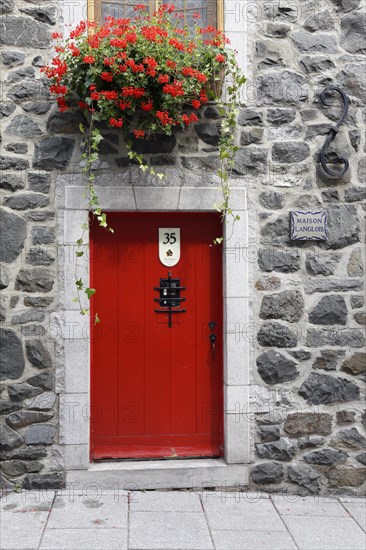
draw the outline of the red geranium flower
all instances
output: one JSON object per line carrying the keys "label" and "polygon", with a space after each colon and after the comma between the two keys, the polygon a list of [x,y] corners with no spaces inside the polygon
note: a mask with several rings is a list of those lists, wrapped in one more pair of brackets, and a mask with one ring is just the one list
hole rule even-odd
{"label": "red geranium flower", "polygon": [[104,81],[111,82],[113,81],[113,77],[112,73],[106,72],[102,72],[101,75],[101,77]]}
{"label": "red geranium flower", "polygon": [[89,56],[83,56],[83,61],[88,64],[94,64],[95,62],[95,57],[87,55]]}
{"label": "red geranium flower", "polygon": [[111,118],[109,121],[109,123],[112,127],[119,128],[123,126],[123,122],[122,118],[119,118],[118,120],[114,118]]}
{"label": "red geranium flower", "polygon": [[147,111],[151,111],[153,108],[153,103],[150,101],[142,103],[141,102],[141,106],[142,110]]}

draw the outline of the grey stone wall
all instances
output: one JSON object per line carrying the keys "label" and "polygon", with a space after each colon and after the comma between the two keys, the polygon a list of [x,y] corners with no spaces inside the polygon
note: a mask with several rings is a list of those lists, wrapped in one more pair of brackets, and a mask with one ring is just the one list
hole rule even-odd
{"label": "grey stone wall", "polygon": [[[54,169],[61,168],[61,161],[57,166],[54,156],[46,157],[57,138],[47,137],[47,119],[53,107],[46,84],[39,70],[49,54],[51,46],[51,33],[55,28],[57,11],[55,3],[14,2],[5,0],[0,2],[1,86],[0,109],[1,129],[0,180],[1,201],[0,214],[0,287],[1,291],[0,306],[0,382],[1,414],[0,437],[1,487],[45,488],[62,486],[64,478],[63,462],[58,441],[58,396],[55,391],[54,370],[55,342],[58,336],[51,328],[51,312],[57,307],[57,292],[56,269],[58,259],[54,199]],[[72,140],[68,139],[60,154],[65,167],[68,163]]]}
{"label": "grey stone wall", "polygon": [[[257,393],[254,418],[255,447],[250,483],[261,489],[311,493],[337,491],[361,493],[365,489],[366,453],[364,396],[366,367],[365,348],[364,262],[365,174],[366,159],[364,102],[366,97],[363,27],[365,15],[359,0],[305,0],[301,3],[268,1],[257,2],[256,29],[247,96],[239,116],[238,138],[242,146],[235,159],[233,185],[247,185],[252,209],[257,215],[257,231],[254,292],[254,337],[256,356],[253,361],[251,381]],[[54,368],[59,337],[52,315],[59,308],[56,272],[62,263],[61,243],[56,241],[55,182],[60,173],[81,173],[79,118],[67,112],[60,116],[52,103],[39,68],[50,53],[50,33],[62,23],[54,4],[25,2],[21,6],[6,0],[1,2],[2,90],[0,106],[2,136],[0,166],[1,210],[0,343],[3,349],[0,361],[2,414],[0,451],[4,485],[28,488],[62,486],[64,475],[59,432],[59,385],[55,384]],[[160,185],[215,185],[220,118],[214,106],[209,105],[193,132],[139,143],[154,165],[169,175]],[[320,171],[317,155],[329,128],[338,120],[341,109],[337,101],[331,109],[320,105],[319,95],[325,84],[340,84],[351,97],[350,113],[333,147],[350,159],[350,169],[343,179],[329,178]],[[290,209],[321,208],[328,210],[329,240],[324,243],[290,241]],[[123,182],[141,176],[130,170],[119,134],[105,129],[98,174],[117,173]]]}
{"label": "grey stone wall", "polygon": [[[258,253],[255,308],[257,349],[255,382],[266,387],[271,397],[271,411],[265,413],[259,405],[256,415],[256,462],[251,471],[252,482],[266,490],[296,489],[305,493],[340,491],[364,492],[366,479],[365,394],[366,357],[365,352],[364,258],[366,193],[365,182],[365,52],[365,15],[364,2],[333,1],[261,2],[262,17],[257,26],[254,60],[256,100],[250,109],[243,109],[240,117],[242,150],[240,154],[250,164],[251,159],[263,158],[262,168],[256,167],[260,174],[252,179],[257,191]],[[341,86],[350,97],[351,103],[347,120],[327,154],[328,161],[332,161],[334,150],[350,159],[350,169],[342,179],[327,176],[320,167],[318,155],[326,134],[342,114],[342,105],[336,99],[332,108],[320,104],[319,94],[329,83]],[[290,210],[315,210],[320,208],[327,210],[329,234],[326,243],[290,241]]]}

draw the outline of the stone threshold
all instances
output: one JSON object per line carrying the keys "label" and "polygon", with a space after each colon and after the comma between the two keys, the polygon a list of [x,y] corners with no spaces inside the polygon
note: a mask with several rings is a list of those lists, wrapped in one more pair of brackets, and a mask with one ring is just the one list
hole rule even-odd
{"label": "stone threshold", "polygon": [[131,491],[163,489],[206,488],[215,488],[226,489],[246,485],[248,482],[249,464],[228,464],[222,459],[186,459],[184,460],[153,460],[131,461],[105,461],[97,463],[91,463],[88,470],[70,470],[66,472],[66,486],[72,486],[74,490],[82,490],[92,483],[102,490],[127,490]]}

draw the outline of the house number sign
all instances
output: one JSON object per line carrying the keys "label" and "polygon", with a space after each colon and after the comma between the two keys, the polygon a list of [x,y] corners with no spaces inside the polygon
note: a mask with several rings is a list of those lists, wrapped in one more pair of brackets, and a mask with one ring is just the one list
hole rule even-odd
{"label": "house number sign", "polygon": [[159,228],[159,258],[162,264],[169,267],[174,266],[179,262],[180,258],[180,248],[181,250],[180,241],[180,228]]}
{"label": "house number sign", "polygon": [[323,210],[318,211],[291,211],[291,240],[327,240],[327,212]]}

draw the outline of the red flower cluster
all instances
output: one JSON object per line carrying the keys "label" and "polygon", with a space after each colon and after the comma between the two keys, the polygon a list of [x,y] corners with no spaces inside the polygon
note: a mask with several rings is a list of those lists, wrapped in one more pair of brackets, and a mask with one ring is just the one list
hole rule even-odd
{"label": "red flower cluster", "polygon": [[123,126],[123,122],[122,118],[119,118],[118,120],[114,118],[111,118],[109,121],[110,125],[113,127],[117,128],[121,128]]}
{"label": "red flower cluster", "polygon": [[163,92],[172,96],[173,97],[185,96],[185,92],[183,88],[183,84],[180,82],[175,81],[174,84],[166,84],[163,88]]}
{"label": "red flower cluster", "polygon": [[[225,49],[226,39],[223,33],[210,26],[201,29],[195,25],[194,35],[185,28],[180,28],[179,18],[181,14],[176,12],[173,4],[163,4],[153,16],[139,14],[147,9],[145,4],[137,4],[134,8],[137,15],[130,19],[108,17],[102,26],[83,21],[70,32],[70,38],[63,46],[59,41],[62,37],[61,33],[54,32],[53,36],[57,43],[58,54],[53,59],[51,65],[44,68],[45,73],[51,82],[50,91],[56,95],[60,110],[66,110],[72,102],[79,107],[97,113],[99,119],[108,122],[112,127],[121,128],[126,120],[131,121],[136,113],[143,112],[145,116],[138,120],[138,126],[134,133],[137,138],[145,137],[145,127],[154,131],[158,128],[169,134],[175,125],[186,127],[198,120],[197,115],[183,112],[187,104],[197,110],[211,98],[204,87],[211,77],[229,58]],[[201,17],[197,11],[192,17],[196,20]]]}
{"label": "red flower cluster", "polygon": [[113,81],[113,77],[112,73],[106,72],[102,72],[101,75],[102,80],[106,81],[107,82],[111,82]]}
{"label": "red flower cluster", "polygon": [[162,111],[157,111],[156,114],[157,117],[160,121],[163,126],[170,125],[173,123],[173,119],[170,117],[168,112]]}
{"label": "red flower cluster", "polygon": [[142,97],[145,93],[145,92],[144,88],[141,88],[129,86],[130,87],[126,87],[122,88],[122,96],[125,97],[129,97],[138,98]]}
{"label": "red flower cluster", "polygon": [[207,82],[207,76],[199,71],[191,67],[183,67],[182,70],[182,74],[187,77],[192,77],[196,78],[199,82]]}

